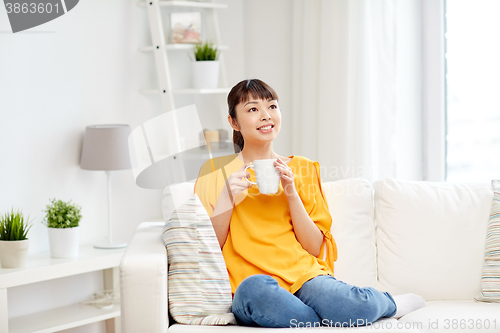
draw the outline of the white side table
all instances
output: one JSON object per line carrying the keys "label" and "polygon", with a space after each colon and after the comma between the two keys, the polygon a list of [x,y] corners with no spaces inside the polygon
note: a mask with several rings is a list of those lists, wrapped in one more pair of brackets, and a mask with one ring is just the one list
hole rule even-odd
{"label": "white side table", "polygon": [[8,317],[7,289],[13,287],[101,270],[103,271],[104,289],[113,289],[119,292],[119,265],[125,249],[97,249],[89,244],[80,246],[79,257],[68,259],[59,259],[51,258],[49,252],[29,255],[25,267],[12,269],[0,268],[0,333],[23,333],[34,332],[41,333],[54,332],[105,320],[108,333],[120,333],[120,305],[116,303],[112,309],[100,309],[94,306],[77,304],[10,319]]}

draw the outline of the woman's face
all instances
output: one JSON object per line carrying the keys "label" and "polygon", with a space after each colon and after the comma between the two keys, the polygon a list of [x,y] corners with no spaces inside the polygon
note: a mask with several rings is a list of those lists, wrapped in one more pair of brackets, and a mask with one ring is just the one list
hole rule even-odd
{"label": "woman's face", "polygon": [[239,130],[244,138],[245,142],[266,142],[274,140],[277,136],[280,130],[281,120],[281,114],[277,100],[268,100],[256,99],[251,96],[248,101],[240,103],[236,106],[236,122],[232,121],[232,125],[233,129]]}

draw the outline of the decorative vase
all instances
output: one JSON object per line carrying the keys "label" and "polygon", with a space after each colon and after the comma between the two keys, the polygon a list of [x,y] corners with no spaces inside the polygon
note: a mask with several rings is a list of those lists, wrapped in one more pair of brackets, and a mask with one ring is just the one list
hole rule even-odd
{"label": "decorative vase", "polygon": [[79,245],[80,227],[74,227],[72,228],[48,228],[50,250],[52,258],[69,258],[78,257]]}
{"label": "decorative vase", "polygon": [[193,87],[197,89],[213,89],[218,87],[219,71],[219,61],[210,61],[196,61],[192,62],[192,69]]}
{"label": "decorative vase", "polygon": [[0,260],[2,268],[15,268],[24,267],[26,263],[26,259],[28,251],[29,243],[29,239],[14,241],[0,241]]}

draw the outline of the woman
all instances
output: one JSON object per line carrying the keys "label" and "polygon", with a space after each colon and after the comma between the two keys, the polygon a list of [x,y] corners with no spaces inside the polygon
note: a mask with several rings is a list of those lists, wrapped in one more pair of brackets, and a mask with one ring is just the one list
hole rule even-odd
{"label": "woman", "polygon": [[[423,305],[424,301],[418,295],[410,294],[392,297],[388,292],[382,293],[373,288],[358,288],[336,280],[333,273],[333,264],[337,256],[336,244],[330,232],[332,221],[321,185],[319,163],[300,156],[281,156],[273,151],[273,142],[281,129],[281,116],[276,92],[260,79],[240,81],[228,95],[229,116],[228,120],[233,129],[233,141],[241,150],[240,154],[232,155],[232,159],[222,158],[210,160],[203,166],[195,185],[195,191],[209,214],[227,266],[233,295],[232,311],[240,325],[272,327],[343,326],[356,326],[370,324],[381,317],[400,316]],[[275,194],[265,195],[243,178],[252,176],[244,167],[259,159],[276,159],[274,165],[280,176],[280,190]]]}

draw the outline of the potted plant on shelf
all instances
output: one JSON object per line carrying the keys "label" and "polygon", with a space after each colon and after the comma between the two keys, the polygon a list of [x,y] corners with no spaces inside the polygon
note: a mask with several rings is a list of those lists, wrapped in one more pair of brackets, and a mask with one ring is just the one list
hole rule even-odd
{"label": "potted plant on shelf", "polygon": [[43,222],[48,228],[51,257],[56,258],[70,258],[78,256],[80,230],[79,226],[79,222],[82,218],[81,213],[81,207],[74,204],[70,201],[66,202],[54,199],[49,200],[51,203],[46,206],[45,215]]}
{"label": "potted plant on shelf", "polygon": [[212,45],[212,43],[202,43],[194,46],[194,51],[195,59],[192,63],[193,87],[199,89],[210,89],[218,87],[219,69],[219,61],[217,60],[218,52],[217,48]]}
{"label": "potted plant on shelf", "polygon": [[12,209],[10,213],[8,212],[4,214],[4,216],[0,217],[0,257],[1,267],[6,268],[16,268],[25,266],[27,254],[28,253],[29,241],[27,238],[27,234],[32,225],[29,221],[26,221],[21,211],[16,212]]}

